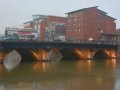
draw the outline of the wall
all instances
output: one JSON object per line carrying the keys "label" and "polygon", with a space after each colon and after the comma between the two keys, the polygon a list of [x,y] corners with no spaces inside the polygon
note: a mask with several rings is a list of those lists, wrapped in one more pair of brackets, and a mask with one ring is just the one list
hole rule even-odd
{"label": "wall", "polygon": [[115,27],[116,28],[115,20],[114,22],[115,19],[107,15],[106,14],[106,13],[100,10],[95,7],[93,8],[88,8],[84,10],[80,11],[77,11],[69,14],[68,12],[68,16],[67,28],[66,33],[66,40],[73,39],[73,41],[78,42],[82,40],[89,40],[89,38],[92,38],[94,40],[98,40],[101,33],[115,33],[116,31]]}

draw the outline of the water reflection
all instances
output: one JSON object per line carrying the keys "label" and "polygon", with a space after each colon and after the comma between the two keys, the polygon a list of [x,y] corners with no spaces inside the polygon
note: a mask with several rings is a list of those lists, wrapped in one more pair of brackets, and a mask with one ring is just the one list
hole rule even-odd
{"label": "water reflection", "polygon": [[85,70],[90,71],[93,65],[94,65],[94,61],[92,60],[81,60],[77,62],[76,61],[76,66],[77,70]]}
{"label": "water reflection", "polygon": [[13,69],[20,64],[21,60],[21,57],[19,53],[15,50],[11,51],[9,54],[8,52],[8,56],[7,54],[5,58],[3,61],[4,64],[7,70],[9,71]]}
{"label": "water reflection", "polygon": [[43,62],[35,62],[33,65],[33,71],[36,72],[46,72],[49,67],[49,63],[45,62],[47,63]]}
{"label": "water reflection", "polygon": [[5,71],[4,65],[2,64],[0,64],[0,90],[120,90],[117,88],[120,88],[119,84],[120,78],[119,79],[120,71],[120,61],[118,60],[112,59],[114,60],[88,60],[70,61],[62,61],[58,63],[52,63],[46,62],[48,63],[39,62],[31,63],[33,62],[27,63],[22,63],[15,69],[9,72]]}

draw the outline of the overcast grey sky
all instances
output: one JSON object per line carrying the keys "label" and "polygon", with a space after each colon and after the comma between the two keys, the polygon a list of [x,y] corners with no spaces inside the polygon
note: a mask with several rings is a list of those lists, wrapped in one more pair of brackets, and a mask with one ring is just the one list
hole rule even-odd
{"label": "overcast grey sky", "polygon": [[37,14],[54,15],[61,16],[65,16],[65,13],[76,10],[89,7],[98,6],[100,6],[97,8],[109,13],[107,14],[117,19],[116,21],[117,27],[118,28],[120,28],[120,0],[0,0],[0,33],[4,33],[5,26],[6,27],[13,27],[21,25],[25,22],[30,21],[32,19],[32,15]]}

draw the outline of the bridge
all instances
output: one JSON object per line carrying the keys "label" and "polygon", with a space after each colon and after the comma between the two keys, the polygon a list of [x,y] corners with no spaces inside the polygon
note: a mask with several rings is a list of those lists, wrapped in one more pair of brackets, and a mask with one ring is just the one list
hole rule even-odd
{"label": "bridge", "polygon": [[118,44],[115,42],[92,42],[84,41],[77,43],[61,42],[45,42],[29,41],[1,41],[0,43],[0,47],[2,51],[3,49],[8,52],[15,49],[16,50],[20,53],[22,57],[26,56],[31,57],[29,56],[34,57],[37,59],[44,59],[53,58],[53,56],[54,56],[59,53],[63,56],[64,59],[69,59],[73,58],[80,59],[85,59],[102,58],[116,58],[117,56]]}

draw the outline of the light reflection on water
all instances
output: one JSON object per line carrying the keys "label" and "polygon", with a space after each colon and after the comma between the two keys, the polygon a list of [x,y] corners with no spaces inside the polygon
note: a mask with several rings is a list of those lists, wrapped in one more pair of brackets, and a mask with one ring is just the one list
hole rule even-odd
{"label": "light reflection on water", "polygon": [[117,60],[113,59],[111,60],[88,60],[70,61],[61,61],[58,63],[44,62],[32,62],[22,63],[11,71],[8,72],[3,64],[0,64],[0,90],[119,90],[120,86],[120,60]]}

